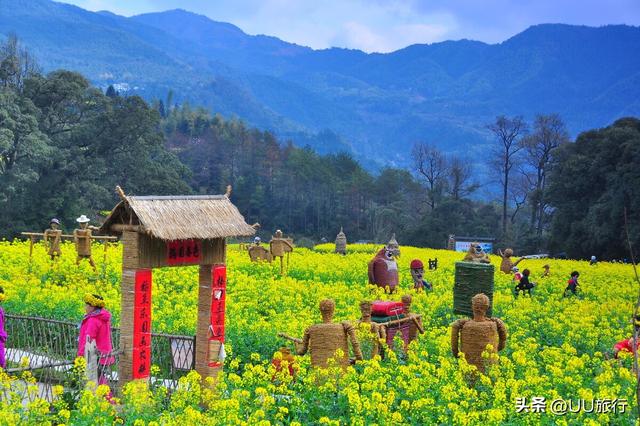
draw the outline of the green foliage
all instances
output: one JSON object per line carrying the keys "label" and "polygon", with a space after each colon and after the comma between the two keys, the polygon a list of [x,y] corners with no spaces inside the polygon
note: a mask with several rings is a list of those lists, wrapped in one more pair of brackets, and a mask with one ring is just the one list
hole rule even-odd
{"label": "green foliage", "polygon": [[[21,80],[4,80],[0,93],[0,235],[7,237],[27,229],[42,229],[51,217],[59,217],[70,225],[73,218],[82,213],[91,214],[115,204],[113,189],[117,183],[131,193],[187,193],[191,191],[184,181],[189,171],[164,146],[164,139],[159,129],[159,114],[138,97],[109,97],[92,87],[84,77],[74,72],[61,70],[45,75],[31,73]],[[3,55],[14,55],[0,58],[0,62],[13,62],[19,70],[25,67],[19,62],[25,58],[2,48]]]}
{"label": "green foliage", "polygon": [[636,255],[640,250],[640,147],[640,120],[633,118],[624,118],[605,128],[580,134],[575,144],[566,144],[558,150],[556,163],[549,178],[549,201],[555,208],[551,233],[551,245],[558,250],[564,249],[570,257],[588,257],[592,255],[607,259],[621,259],[630,257],[624,227],[624,209],[627,209],[629,233]]}

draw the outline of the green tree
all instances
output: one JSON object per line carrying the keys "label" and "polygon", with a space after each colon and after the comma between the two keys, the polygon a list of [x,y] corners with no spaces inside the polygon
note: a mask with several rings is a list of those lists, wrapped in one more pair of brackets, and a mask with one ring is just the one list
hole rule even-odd
{"label": "green tree", "polygon": [[624,207],[628,211],[629,231],[636,254],[640,248],[640,157],[640,120],[633,118],[623,118],[605,128],[581,133],[574,144],[566,144],[557,150],[557,158],[549,175],[548,203],[554,208],[550,245],[553,250],[564,251],[572,258],[587,258],[592,255],[605,259],[618,259],[629,258],[624,229]]}

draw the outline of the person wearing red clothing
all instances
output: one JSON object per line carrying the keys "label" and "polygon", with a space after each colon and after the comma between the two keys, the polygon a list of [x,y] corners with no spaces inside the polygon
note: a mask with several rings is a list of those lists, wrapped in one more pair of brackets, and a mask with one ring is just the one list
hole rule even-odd
{"label": "person wearing red clothing", "polygon": [[108,384],[104,373],[105,367],[114,363],[115,361],[114,357],[110,355],[112,351],[111,332],[111,313],[105,309],[105,301],[101,296],[93,294],[87,294],[84,298],[86,313],[81,323],[79,332],[77,356],[81,357],[85,356],[85,347],[88,342],[95,341],[99,356],[98,362],[100,366],[99,384]]}
{"label": "person wearing red clothing", "polygon": [[[633,352],[633,338],[629,338],[616,343],[614,346],[614,354],[615,358],[618,358],[618,355],[620,351],[625,351],[631,353]],[[640,349],[640,339],[636,344],[636,350]]]}
{"label": "person wearing red clothing", "polygon": [[[272,361],[277,373],[278,372],[282,371],[284,366],[282,364],[283,361],[286,361],[288,365],[288,372],[291,377],[295,378],[297,368],[295,364],[295,357],[291,353],[290,349],[286,347],[281,347],[279,351],[281,356],[275,357]],[[272,379],[275,380],[276,376],[274,375]]]}

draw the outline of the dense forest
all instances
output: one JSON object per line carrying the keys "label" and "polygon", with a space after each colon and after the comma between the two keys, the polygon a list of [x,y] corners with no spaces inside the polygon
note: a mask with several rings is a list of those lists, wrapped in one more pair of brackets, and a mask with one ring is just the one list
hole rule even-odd
{"label": "dense forest", "polygon": [[[587,132],[571,144],[559,115],[539,115],[530,125],[519,117],[498,117],[486,126],[496,137],[487,159],[493,180],[484,183],[466,158],[446,155],[427,143],[417,141],[412,149],[413,167],[409,170],[387,168],[373,175],[347,153],[325,155],[275,138],[271,133],[248,127],[241,120],[223,118],[187,104],[176,105],[170,92],[166,98],[149,104],[137,96],[122,96],[111,86],[103,93],[78,73],[62,70],[43,75],[28,52],[12,37],[0,48],[0,237],[16,237],[20,231],[44,229],[51,217],[59,217],[68,229],[79,214],[89,214],[96,220],[116,203],[115,184],[119,184],[130,194],[223,193],[227,184],[233,185],[232,199],[249,223],[259,222],[265,238],[278,227],[298,239],[331,240],[342,226],[350,240],[386,241],[394,232],[402,244],[443,247],[449,234],[498,237],[499,246],[512,245],[521,253],[554,250],[576,258],[596,254],[603,258],[626,257],[622,227],[625,205],[636,248],[640,232],[639,171],[631,165],[640,163],[640,121],[631,118],[617,121],[609,128]],[[500,189],[500,200],[480,201],[479,191],[483,185]]]}

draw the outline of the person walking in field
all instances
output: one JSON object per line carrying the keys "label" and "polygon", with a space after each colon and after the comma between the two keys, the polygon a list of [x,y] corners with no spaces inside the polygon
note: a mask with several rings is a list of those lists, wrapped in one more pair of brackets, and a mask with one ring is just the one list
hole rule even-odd
{"label": "person walking in field", "polygon": [[85,357],[85,346],[89,343],[95,341],[99,356],[98,366],[100,371],[98,384],[108,384],[104,372],[105,367],[114,363],[115,361],[113,357],[109,355],[112,351],[111,334],[111,313],[105,309],[105,301],[100,295],[92,294],[87,294],[84,298],[86,313],[81,323],[79,333],[77,357]]}
{"label": "person walking in field", "polygon": [[569,296],[568,295],[567,291],[569,291],[574,294],[572,295],[577,295],[577,292],[579,284],[578,282],[579,272],[575,271],[574,270],[571,274],[571,278],[569,279],[568,284],[565,290],[564,289],[563,297]]}
{"label": "person walking in field", "polygon": [[[5,318],[4,311],[0,305],[0,366],[2,369],[6,369],[5,346],[8,335],[6,331],[4,326],[5,322]],[[0,286],[0,304],[6,300],[6,295],[3,288]]]}
{"label": "person walking in field", "polygon": [[531,298],[532,294],[532,290],[535,284],[529,281],[530,271],[529,269],[524,269],[521,277],[519,283],[515,287],[515,296],[517,297],[521,290],[524,297],[526,291]]}

